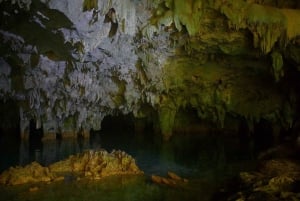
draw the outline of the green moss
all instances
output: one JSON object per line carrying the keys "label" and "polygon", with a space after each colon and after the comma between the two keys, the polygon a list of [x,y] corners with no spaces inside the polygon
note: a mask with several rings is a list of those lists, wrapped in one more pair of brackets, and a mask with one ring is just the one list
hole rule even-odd
{"label": "green moss", "polygon": [[244,2],[240,1],[235,1],[230,4],[225,4],[221,8],[221,12],[225,14],[228,17],[230,26],[236,29],[241,29],[248,28],[252,32],[254,37],[253,42],[254,47],[257,47],[261,49],[263,53],[267,53],[271,51],[275,43],[280,40],[286,28],[286,19],[281,10],[273,7],[264,6],[256,4],[248,4]]}
{"label": "green moss", "polygon": [[[260,61],[245,60],[241,57],[227,58],[228,64],[223,64],[215,62],[207,63],[202,64],[197,58],[187,57],[178,57],[173,59],[166,64],[163,77],[166,89],[168,99],[172,100],[173,110],[180,107],[190,107],[195,109],[198,113],[199,118],[213,121],[222,127],[224,126],[225,118],[227,114],[236,115],[241,116],[250,121],[254,121],[264,118],[270,119],[273,121],[278,121],[278,116],[275,115],[281,107],[282,97],[269,73],[269,69],[273,67],[266,62]],[[162,117],[162,119],[169,117],[168,110]],[[165,127],[169,128],[171,124],[165,123]]]}
{"label": "green moss", "polygon": [[98,0],[84,0],[83,5],[83,11],[89,11],[93,9],[98,9]]}
{"label": "green moss", "polygon": [[193,35],[197,34],[200,28],[201,15],[202,15],[201,9],[202,5],[200,0],[187,0],[189,1],[174,0],[174,20],[176,27],[179,25],[178,20],[181,24],[185,25],[189,35],[193,36]]}
{"label": "green moss", "polygon": [[64,119],[63,124],[63,128],[69,129],[73,129],[76,128],[76,117],[72,116],[68,116],[68,117]]}
{"label": "green moss", "polygon": [[178,31],[182,31],[184,26],[191,37],[199,32],[202,13],[202,0],[188,0],[184,1],[180,0],[164,0],[164,4],[160,4],[156,9],[155,14],[150,21],[150,25],[161,26],[161,25],[170,26],[174,22],[175,27]]}
{"label": "green moss", "polygon": [[249,28],[252,32],[254,36],[254,47],[260,47],[263,52],[266,53],[270,52],[275,43],[279,40],[284,30],[285,26],[285,19],[284,15],[280,11],[280,10],[275,8],[264,6],[253,4],[247,12],[246,20]]}
{"label": "green moss", "polygon": [[121,20],[121,29],[124,34],[125,32],[126,26],[126,22],[124,18]]}
{"label": "green moss", "polygon": [[222,5],[220,8],[221,13],[225,14],[225,16],[229,19],[228,24],[230,28],[241,29],[241,28],[245,28],[247,27],[245,22],[246,14],[246,10],[248,9],[247,5],[244,1],[238,0],[236,1],[230,1],[227,3]]}
{"label": "green moss", "polygon": [[295,37],[300,35],[300,10],[298,9],[281,9],[280,12],[285,16],[286,22],[286,31],[285,36],[286,34],[286,40],[290,40],[295,38]]}
{"label": "green moss", "polygon": [[169,139],[172,135],[175,118],[176,113],[176,109],[175,108],[167,107],[161,107],[159,111],[159,120],[161,132],[163,136],[164,140],[169,140]]}
{"label": "green moss", "polygon": [[285,20],[284,15],[279,11],[281,10],[273,7],[272,7],[255,4],[251,4],[247,10],[246,13],[246,20],[248,24],[252,24],[256,23],[263,24],[274,24],[283,25],[285,24]]}
{"label": "green moss", "polygon": [[239,0],[235,1],[230,0],[229,3],[223,4],[220,9],[222,13],[226,15],[229,20],[228,25],[237,29],[243,29],[248,28],[252,32],[253,36],[253,43],[254,47],[259,47],[264,54],[269,53],[273,48],[276,42],[279,41],[281,45],[286,45],[287,41],[288,41],[294,38],[298,35],[300,35],[300,21],[295,19],[300,19],[300,11],[291,9],[279,9],[274,7],[266,6],[255,4],[249,4]]}

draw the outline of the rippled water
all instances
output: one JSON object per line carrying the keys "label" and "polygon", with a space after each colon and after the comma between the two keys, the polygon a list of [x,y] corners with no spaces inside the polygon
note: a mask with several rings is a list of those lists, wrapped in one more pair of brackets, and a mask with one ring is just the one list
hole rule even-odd
{"label": "rippled water", "polygon": [[[3,200],[30,200],[67,200],[78,201],[111,200],[117,201],[126,200],[213,200],[213,194],[221,188],[222,184],[227,180],[235,176],[241,171],[250,170],[255,163],[252,147],[248,146],[242,145],[235,139],[231,137],[205,136],[176,136],[169,142],[162,143],[160,139],[152,136],[154,135],[136,135],[129,133],[97,133],[92,136],[90,140],[73,140],[49,141],[38,144],[25,143],[10,145],[2,140],[1,165],[1,171],[10,166],[21,165],[25,165],[31,161],[36,160],[42,164],[46,165],[65,158],[72,154],[81,152],[87,149],[105,149],[109,151],[116,149],[124,150],[135,158],[138,165],[145,173],[144,177],[128,176],[106,178],[100,181],[58,182],[50,184],[38,184],[39,190],[36,192],[29,192],[28,189],[33,185],[24,185],[16,187],[3,187],[0,191]],[[174,188],[153,184],[149,179],[151,174],[165,176],[169,170],[183,177],[189,179],[189,183],[183,187]],[[16,149],[18,145],[17,152],[12,150]]]}

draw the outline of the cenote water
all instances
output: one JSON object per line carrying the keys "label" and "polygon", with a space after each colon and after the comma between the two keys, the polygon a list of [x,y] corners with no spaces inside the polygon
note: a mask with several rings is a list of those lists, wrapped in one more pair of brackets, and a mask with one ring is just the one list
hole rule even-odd
{"label": "cenote water", "polygon": [[[139,167],[145,172],[145,176],[118,176],[108,177],[98,181],[88,181],[84,180],[76,181],[66,181],[56,182],[49,184],[32,184],[9,187],[0,187],[0,200],[23,200],[32,201],[36,200],[67,201],[120,201],[124,200],[129,201],[155,201],[159,200],[163,201],[202,200],[215,200],[215,193],[221,190],[226,182],[236,176],[241,171],[251,170],[255,164],[252,147],[245,144],[241,144],[237,138],[221,135],[207,135],[203,136],[189,135],[176,135],[168,142],[164,142],[150,133],[144,135],[117,131],[119,132],[102,132],[96,133],[88,140],[80,140],[76,139],[48,141],[33,145],[25,142],[10,144],[9,140],[1,139],[1,172],[10,166],[25,165],[32,161],[36,160],[43,165],[48,165],[56,161],[66,158],[70,155],[89,149],[105,149],[109,151],[116,149],[120,149],[125,151],[134,157]],[[168,171],[174,172],[182,177],[186,178],[190,181],[183,186],[171,187],[151,183],[150,176],[154,174],[162,176],[166,176]],[[30,192],[29,188],[38,186],[38,191]]]}

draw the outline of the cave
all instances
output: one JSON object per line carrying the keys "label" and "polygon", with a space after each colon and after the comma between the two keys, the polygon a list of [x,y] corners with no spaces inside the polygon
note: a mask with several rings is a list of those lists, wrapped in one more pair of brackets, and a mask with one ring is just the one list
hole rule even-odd
{"label": "cave", "polygon": [[131,0],[0,0],[0,192],[4,200],[49,200],[97,200],[100,196],[104,200],[259,200],[298,200],[300,177],[300,82],[300,4],[298,0]]}
{"label": "cave", "polygon": [[114,131],[122,131],[127,132],[125,131],[130,131],[134,130],[134,120],[132,115],[119,115],[111,116],[109,115],[104,118],[101,124],[101,131],[105,132]]}

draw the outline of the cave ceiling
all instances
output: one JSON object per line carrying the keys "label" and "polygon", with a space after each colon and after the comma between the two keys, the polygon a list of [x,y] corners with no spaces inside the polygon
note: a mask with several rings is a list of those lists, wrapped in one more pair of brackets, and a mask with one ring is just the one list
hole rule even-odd
{"label": "cave ceiling", "polygon": [[52,129],[64,132],[83,129],[100,129],[103,118],[108,115],[131,114],[137,119],[154,118],[167,139],[171,135],[175,120],[180,110],[188,108],[195,110],[199,118],[213,122],[219,127],[226,127],[226,115],[245,119],[250,125],[263,119],[286,128],[291,127],[298,118],[297,114],[299,102],[297,81],[300,67],[300,6],[298,1],[244,0],[153,0],[75,0],[71,1],[63,0],[0,0],[0,36],[1,40],[0,53],[0,101],[16,101],[19,108],[21,130],[25,132],[30,119],[35,119],[38,127],[42,125],[46,133]]}

